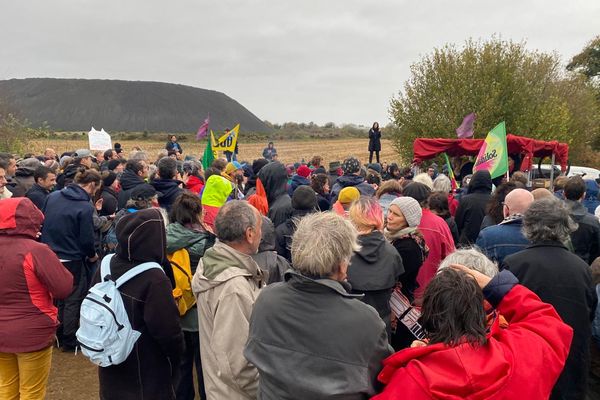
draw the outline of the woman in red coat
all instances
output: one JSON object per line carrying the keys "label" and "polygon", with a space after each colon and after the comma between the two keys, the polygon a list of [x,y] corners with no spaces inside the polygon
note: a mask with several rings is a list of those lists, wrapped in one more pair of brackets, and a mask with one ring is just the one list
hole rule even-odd
{"label": "woman in red coat", "polygon": [[53,299],[63,299],[73,291],[73,276],[61,263],[57,256],[47,245],[37,242],[37,238],[44,218],[42,212],[26,197],[8,199],[0,200],[0,254],[2,258],[0,272],[0,399],[44,399],[52,355],[52,345],[58,324],[57,309],[53,304]]}
{"label": "woman in red coat", "polygon": [[[568,354],[573,332],[571,328],[562,321],[552,306],[543,302],[532,292],[518,283],[517,279],[508,271],[502,271],[492,279],[481,273],[460,265],[455,265],[440,271],[429,284],[424,296],[422,314],[420,321],[428,334],[428,343],[415,342],[413,348],[406,349],[392,355],[383,362],[384,368],[377,378],[386,385],[383,392],[373,399],[525,399],[532,400],[548,398],[555,383],[562,370]],[[486,333],[486,316],[483,305],[484,298],[494,306],[508,321],[508,329],[500,328],[498,318],[493,325]]]}

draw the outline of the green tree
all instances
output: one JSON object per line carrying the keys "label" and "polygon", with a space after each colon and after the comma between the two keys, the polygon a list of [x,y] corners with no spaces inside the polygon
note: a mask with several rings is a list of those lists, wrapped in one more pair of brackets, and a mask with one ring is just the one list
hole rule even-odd
{"label": "green tree", "polygon": [[21,119],[10,107],[7,102],[0,100],[0,151],[21,154],[23,153],[29,140],[48,136],[49,128],[45,122],[39,128],[33,128],[29,122],[25,119]]}
{"label": "green tree", "polygon": [[[573,150],[587,146],[598,133],[600,119],[593,92],[583,79],[576,76],[566,76],[562,73],[558,55],[526,50],[525,44],[493,38],[487,41],[466,41],[464,47],[459,49],[454,45],[447,45],[440,49],[436,49],[411,66],[411,76],[400,93],[391,100],[389,112],[394,125],[391,134],[394,143],[402,157],[408,160],[412,158],[412,145],[415,139],[421,137],[456,138],[455,128],[460,125],[464,116],[472,112],[476,112],[475,136],[481,138],[500,121],[505,121],[509,133],[547,140],[557,140],[569,143]],[[579,153],[572,151],[571,158],[576,158]]]}
{"label": "green tree", "polygon": [[581,73],[589,79],[600,77],[600,35],[593,38],[581,52],[573,57],[567,66],[567,70]]}

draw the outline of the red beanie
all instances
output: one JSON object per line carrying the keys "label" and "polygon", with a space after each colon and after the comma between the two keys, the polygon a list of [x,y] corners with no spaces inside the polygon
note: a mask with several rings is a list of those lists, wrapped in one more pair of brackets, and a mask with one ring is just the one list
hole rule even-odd
{"label": "red beanie", "polygon": [[309,176],[311,172],[310,168],[305,165],[301,165],[297,170],[297,174],[305,178],[306,178]]}

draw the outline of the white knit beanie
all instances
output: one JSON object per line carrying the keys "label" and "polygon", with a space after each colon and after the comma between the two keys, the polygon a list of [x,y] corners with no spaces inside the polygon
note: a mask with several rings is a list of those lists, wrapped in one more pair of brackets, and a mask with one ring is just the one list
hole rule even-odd
{"label": "white knit beanie", "polygon": [[407,222],[409,227],[417,227],[420,223],[422,216],[422,211],[421,207],[418,202],[414,198],[410,197],[396,197],[390,204],[390,206],[395,205],[400,209],[405,218]]}

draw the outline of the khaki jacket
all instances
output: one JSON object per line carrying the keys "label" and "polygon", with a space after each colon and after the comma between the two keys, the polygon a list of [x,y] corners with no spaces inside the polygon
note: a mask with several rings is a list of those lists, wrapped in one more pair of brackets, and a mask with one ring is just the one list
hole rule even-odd
{"label": "khaki jacket", "polygon": [[244,254],[221,242],[217,241],[213,247],[207,250],[200,261],[192,282],[192,288],[197,301],[201,355],[206,392],[209,400],[235,400],[256,399],[258,384],[258,370],[243,357],[243,351],[247,341],[251,314],[260,289],[266,283],[266,277],[251,256]]}

